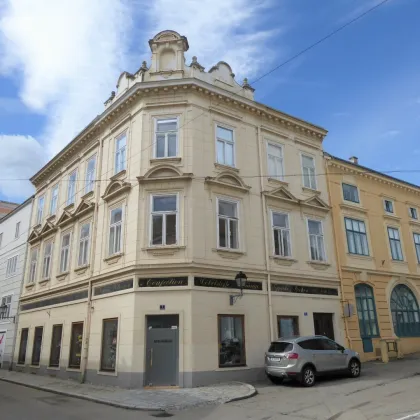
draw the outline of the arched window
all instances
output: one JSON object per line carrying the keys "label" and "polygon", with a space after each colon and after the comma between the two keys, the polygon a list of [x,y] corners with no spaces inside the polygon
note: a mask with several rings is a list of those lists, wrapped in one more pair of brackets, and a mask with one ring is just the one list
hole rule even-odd
{"label": "arched window", "polygon": [[397,336],[403,337],[420,336],[420,315],[418,302],[413,293],[406,285],[399,284],[393,290],[391,296],[391,301],[390,303],[394,330]]}
{"label": "arched window", "polygon": [[361,337],[364,338],[379,337],[379,329],[377,320],[375,302],[374,295],[372,287],[366,284],[359,284],[355,286],[356,303],[359,321],[359,325]]}

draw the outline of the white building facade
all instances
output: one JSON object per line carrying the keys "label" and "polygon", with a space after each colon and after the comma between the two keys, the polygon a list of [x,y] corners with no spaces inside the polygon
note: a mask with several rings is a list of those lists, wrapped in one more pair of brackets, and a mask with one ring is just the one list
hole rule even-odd
{"label": "white building facade", "polygon": [[14,348],[19,302],[24,276],[28,234],[30,227],[32,204],[32,197],[0,219],[0,367],[5,369],[10,367]]}
{"label": "white building facade", "polygon": [[[325,130],[254,101],[254,89],[245,81],[239,86],[229,65],[221,61],[206,73],[195,56],[187,66],[184,55],[189,47],[186,38],[173,31],[163,31],[149,41],[153,57],[149,67],[145,62],[135,74],[123,73],[118,80],[117,89],[105,103],[106,110],[32,178],[36,192],[24,286],[15,356],[17,370],[129,387],[150,385],[187,387],[234,379],[255,380],[263,374],[263,358],[269,342],[280,335],[324,333],[343,342],[340,294],[327,188],[323,167],[322,146]],[[241,270],[248,278],[241,297],[234,279]]]}

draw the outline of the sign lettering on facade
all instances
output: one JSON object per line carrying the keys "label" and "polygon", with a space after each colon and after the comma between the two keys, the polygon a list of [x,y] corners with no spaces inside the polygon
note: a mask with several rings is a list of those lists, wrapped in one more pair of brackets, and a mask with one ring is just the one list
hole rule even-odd
{"label": "sign lettering on facade", "polygon": [[138,284],[139,287],[169,287],[188,286],[188,277],[186,276],[184,277],[161,278],[153,278],[139,279]]}
{"label": "sign lettering on facade", "polygon": [[[240,289],[239,288],[235,280],[220,279],[200,277],[194,277],[194,286],[204,287],[221,288]],[[257,290],[262,291],[262,283],[258,282],[248,281],[243,289],[248,290]]]}
{"label": "sign lettering on facade", "polygon": [[274,292],[291,293],[308,294],[327,295],[334,296],[338,296],[338,289],[332,288],[319,287],[311,286],[305,286],[285,284],[271,283],[271,290]]}

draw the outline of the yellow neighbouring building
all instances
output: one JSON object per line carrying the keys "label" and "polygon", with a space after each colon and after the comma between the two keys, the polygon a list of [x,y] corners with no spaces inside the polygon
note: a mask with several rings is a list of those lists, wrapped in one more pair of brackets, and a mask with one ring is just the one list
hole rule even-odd
{"label": "yellow neighbouring building", "polygon": [[359,352],[364,360],[372,360],[380,357],[381,340],[396,340],[399,351],[404,354],[420,351],[420,314],[419,310],[420,290],[420,187],[372,170],[358,164],[358,159],[354,157],[347,161],[325,154],[326,167],[333,218],[337,254],[342,287],[342,299],[344,309],[353,306],[355,312],[344,320],[348,345]]}

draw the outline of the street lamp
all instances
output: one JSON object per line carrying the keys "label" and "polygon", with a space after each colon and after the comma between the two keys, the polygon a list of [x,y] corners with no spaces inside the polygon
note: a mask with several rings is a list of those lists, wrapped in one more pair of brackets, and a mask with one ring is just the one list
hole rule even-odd
{"label": "street lamp", "polygon": [[11,316],[5,316],[8,312],[8,306],[6,304],[2,304],[4,305],[0,306],[0,320],[12,319],[13,321],[14,322],[15,322],[15,318],[14,316],[10,317]]}
{"label": "street lamp", "polygon": [[235,279],[236,283],[239,289],[240,289],[240,293],[239,294],[231,295],[229,297],[231,306],[234,305],[237,300],[243,296],[243,290],[245,287],[247,282],[247,278],[246,274],[241,271],[240,271],[236,274]]}

